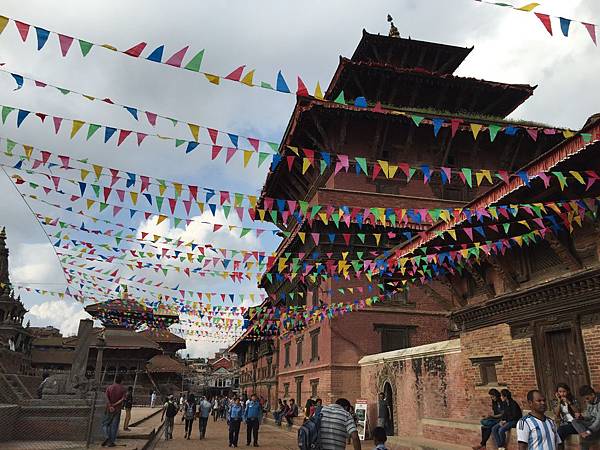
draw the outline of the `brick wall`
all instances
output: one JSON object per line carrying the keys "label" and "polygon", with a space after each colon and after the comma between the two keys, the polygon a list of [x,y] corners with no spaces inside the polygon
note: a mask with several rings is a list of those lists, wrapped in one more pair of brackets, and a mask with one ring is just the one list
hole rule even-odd
{"label": "brick wall", "polygon": [[[513,398],[523,406],[526,402],[526,392],[537,387],[537,383],[531,342],[530,338],[518,339],[512,339],[509,325],[503,324],[469,332],[461,333],[462,352],[464,360],[464,373],[466,389],[466,400],[471,406],[466,412],[466,418],[478,418],[489,412],[489,397],[487,393],[490,387],[502,388],[506,387],[512,392]],[[472,364],[470,358],[486,357],[489,356],[502,356],[502,362],[495,367],[499,386],[481,386],[481,377],[479,367]]]}
{"label": "brick wall", "polygon": [[582,329],[582,334],[590,376],[591,385],[595,387],[596,390],[600,390],[600,325],[596,325],[588,327]]}

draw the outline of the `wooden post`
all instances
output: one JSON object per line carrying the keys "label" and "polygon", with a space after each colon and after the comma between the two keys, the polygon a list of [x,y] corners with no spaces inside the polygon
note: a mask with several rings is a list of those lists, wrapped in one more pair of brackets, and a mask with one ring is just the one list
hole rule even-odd
{"label": "wooden post", "polygon": [[135,374],[134,381],[132,389],[132,394],[134,397],[135,399],[135,390],[137,382],[139,370],[139,360],[136,364],[136,372]]}

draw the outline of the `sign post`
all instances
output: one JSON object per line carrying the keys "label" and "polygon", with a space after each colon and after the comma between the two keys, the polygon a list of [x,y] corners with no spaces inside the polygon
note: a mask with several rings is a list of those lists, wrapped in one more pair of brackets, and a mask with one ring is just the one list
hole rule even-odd
{"label": "sign post", "polygon": [[357,419],[357,428],[360,441],[364,441],[366,433],[367,425],[367,416],[368,404],[367,400],[363,399],[357,399],[355,406],[355,412]]}

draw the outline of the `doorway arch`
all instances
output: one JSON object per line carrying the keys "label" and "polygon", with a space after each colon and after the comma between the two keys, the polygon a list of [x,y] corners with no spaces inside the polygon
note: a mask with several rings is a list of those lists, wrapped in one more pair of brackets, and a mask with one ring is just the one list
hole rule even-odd
{"label": "doorway arch", "polygon": [[394,423],[394,413],[395,405],[393,395],[393,390],[391,385],[387,380],[384,384],[383,392],[384,394],[385,400],[389,408],[390,415],[389,420],[388,429],[386,429],[386,435],[395,435]]}

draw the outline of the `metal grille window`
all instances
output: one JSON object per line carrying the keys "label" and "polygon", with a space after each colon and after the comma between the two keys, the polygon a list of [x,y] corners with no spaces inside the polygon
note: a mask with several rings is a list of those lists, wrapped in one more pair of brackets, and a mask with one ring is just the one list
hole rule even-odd
{"label": "metal grille window", "polygon": [[289,367],[290,365],[290,351],[291,343],[286,343],[284,347],[284,367]]}
{"label": "metal grille window", "polygon": [[380,333],[381,341],[381,351],[384,352],[396,350],[410,347],[410,331],[416,327],[412,326],[375,324],[375,330]]}

